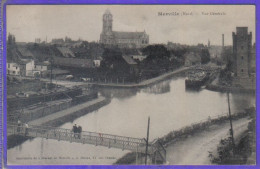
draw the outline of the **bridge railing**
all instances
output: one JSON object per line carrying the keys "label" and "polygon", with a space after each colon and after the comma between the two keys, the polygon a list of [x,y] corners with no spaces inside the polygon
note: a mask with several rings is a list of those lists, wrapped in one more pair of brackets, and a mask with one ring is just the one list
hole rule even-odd
{"label": "bridge railing", "polygon": [[7,127],[8,134],[15,134],[28,136],[33,137],[40,137],[54,139],[59,140],[63,140],[73,142],[77,142],[85,144],[85,143],[105,146],[110,148],[111,147],[120,148],[124,150],[125,149],[134,151],[143,152],[144,150],[145,145],[145,141],[142,139],[122,136],[100,133],[85,131],[81,132],[81,134],[75,133],[68,129],[61,128],[57,128],[45,126],[36,126],[30,125],[27,129],[23,126],[18,127],[18,125],[16,124],[8,124]]}

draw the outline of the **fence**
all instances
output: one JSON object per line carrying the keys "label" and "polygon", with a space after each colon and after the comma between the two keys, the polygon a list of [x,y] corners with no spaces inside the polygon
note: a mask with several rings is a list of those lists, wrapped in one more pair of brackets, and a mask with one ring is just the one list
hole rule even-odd
{"label": "fence", "polygon": [[73,99],[65,99],[61,100],[52,102],[48,102],[39,104],[32,105],[21,110],[7,113],[7,120],[9,121],[13,121],[17,122],[18,118],[19,119],[23,122],[27,122],[42,117],[68,108],[71,106],[71,100]]}

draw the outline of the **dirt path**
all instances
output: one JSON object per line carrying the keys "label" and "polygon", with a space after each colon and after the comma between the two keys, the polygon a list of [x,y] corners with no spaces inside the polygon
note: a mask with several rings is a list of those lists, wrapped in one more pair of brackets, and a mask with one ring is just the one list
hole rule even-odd
{"label": "dirt path", "polygon": [[[166,149],[167,153],[167,160],[170,165],[206,165],[211,164],[210,160],[208,157],[209,151],[213,152],[217,152],[216,151],[217,146],[222,138],[227,138],[229,134],[230,125],[228,121],[223,124],[224,125],[218,126],[215,125],[206,130],[188,138],[176,142],[168,145]],[[251,121],[247,118],[243,118],[232,122],[234,123],[233,124],[234,134],[235,139],[240,137],[244,131],[248,130],[247,129],[248,122]]]}

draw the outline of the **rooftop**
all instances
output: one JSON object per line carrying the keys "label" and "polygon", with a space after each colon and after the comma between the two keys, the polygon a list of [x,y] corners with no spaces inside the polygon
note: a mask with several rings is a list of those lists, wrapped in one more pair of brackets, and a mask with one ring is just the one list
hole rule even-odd
{"label": "rooftop", "polygon": [[122,56],[123,58],[128,64],[133,65],[137,64],[132,58],[132,57],[128,55],[124,55]]}
{"label": "rooftop", "polygon": [[74,53],[68,48],[64,47],[57,47],[57,49],[61,52],[64,57],[75,57]]}
{"label": "rooftop", "polygon": [[26,57],[33,58],[33,54],[25,47],[18,47],[17,49],[19,53],[20,53],[22,57]]}
{"label": "rooftop", "polygon": [[146,31],[142,32],[123,32],[113,31],[113,36],[114,34],[115,38],[120,39],[138,39],[147,34],[144,32]]}

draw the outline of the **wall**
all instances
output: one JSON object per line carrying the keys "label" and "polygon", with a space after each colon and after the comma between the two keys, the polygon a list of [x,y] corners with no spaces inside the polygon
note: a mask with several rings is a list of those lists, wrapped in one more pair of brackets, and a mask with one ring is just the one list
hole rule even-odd
{"label": "wall", "polygon": [[31,61],[27,63],[25,67],[26,71],[26,76],[33,76],[34,74],[33,75],[34,65],[34,60],[31,60]]}
{"label": "wall", "polygon": [[7,63],[7,74],[10,75],[20,75],[20,67],[15,63]]}

